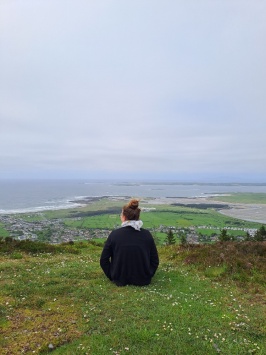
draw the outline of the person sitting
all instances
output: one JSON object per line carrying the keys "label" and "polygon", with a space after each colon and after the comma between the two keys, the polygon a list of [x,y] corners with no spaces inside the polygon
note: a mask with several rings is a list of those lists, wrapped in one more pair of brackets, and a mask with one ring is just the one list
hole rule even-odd
{"label": "person sitting", "polygon": [[135,199],[131,199],[128,204],[123,207],[122,212],[120,216],[122,224],[120,228],[112,231],[108,237],[101,254],[100,260],[100,264],[106,276],[118,286],[132,285],[141,286],[150,284],[152,278],[157,270],[159,263],[159,259],[157,249],[153,238],[150,232],[146,229],[142,228],[143,222],[139,219],[140,215],[139,201]]}

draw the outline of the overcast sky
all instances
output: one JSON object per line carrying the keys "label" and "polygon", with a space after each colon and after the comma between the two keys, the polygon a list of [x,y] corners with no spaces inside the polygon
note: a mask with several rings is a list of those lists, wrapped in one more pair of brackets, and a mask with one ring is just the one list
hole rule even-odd
{"label": "overcast sky", "polygon": [[266,182],[266,20],[266,2],[262,0],[140,0],[0,0],[0,178],[28,177],[39,178],[144,178],[182,180],[249,181]]}

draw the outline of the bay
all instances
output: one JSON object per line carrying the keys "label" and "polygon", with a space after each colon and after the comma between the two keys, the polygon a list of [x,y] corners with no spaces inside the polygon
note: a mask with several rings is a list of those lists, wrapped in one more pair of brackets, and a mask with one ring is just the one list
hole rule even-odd
{"label": "bay", "polygon": [[206,195],[210,195],[241,192],[266,193],[266,184],[232,183],[234,184],[204,183],[188,183],[169,181],[114,181],[76,180],[0,180],[0,214],[10,213],[33,212],[37,211],[76,207],[78,204],[72,201],[79,200],[85,197],[120,196],[137,197],[135,198],[148,197],[158,198],[169,197],[202,197]]}

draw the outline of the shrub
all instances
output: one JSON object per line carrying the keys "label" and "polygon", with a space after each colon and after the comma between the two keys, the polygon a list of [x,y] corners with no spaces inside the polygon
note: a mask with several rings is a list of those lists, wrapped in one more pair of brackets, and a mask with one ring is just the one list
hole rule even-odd
{"label": "shrub", "polygon": [[43,242],[27,240],[20,241],[14,239],[10,237],[6,237],[4,242],[0,242],[0,252],[5,253],[11,253],[11,255],[19,257],[19,253],[16,253],[16,251],[22,251],[26,253],[36,254],[43,253],[60,253],[65,252],[75,254],[77,254],[81,252],[74,246],[70,244],[65,245],[61,244],[62,245],[56,245]]}
{"label": "shrub", "polygon": [[264,226],[262,225],[256,232],[254,236],[254,241],[266,241],[266,231]]}
{"label": "shrub", "polygon": [[170,229],[169,229],[166,235],[166,237],[165,241],[166,245],[171,245],[175,244],[176,241],[175,238],[173,231]]}
{"label": "shrub", "polygon": [[[230,278],[242,283],[252,282],[256,282],[259,284],[265,284],[266,264],[266,242],[256,242],[252,241],[232,242],[229,241],[225,243],[221,242],[210,244],[204,244],[198,245],[194,249],[190,249],[190,253],[184,259],[185,263],[189,264],[193,264],[205,273],[206,276],[222,278]],[[256,280],[254,280],[254,273],[256,270]]]}
{"label": "shrub", "polygon": [[182,234],[180,238],[180,244],[182,245],[186,245],[187,243],[187,238],[185,234]]}
{"label": "shrub", "polygon": [[218,238],[220,242],[221,241],[232,241],[234,238],[233,237],[228,235],[227,232],[227,230],[226,229],[222,229],[220,234]]}

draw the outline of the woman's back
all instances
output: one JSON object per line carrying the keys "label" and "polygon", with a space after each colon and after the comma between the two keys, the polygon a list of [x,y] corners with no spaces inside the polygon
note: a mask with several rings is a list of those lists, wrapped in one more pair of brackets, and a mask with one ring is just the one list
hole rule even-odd
{"label": "woman's back", "polygon": [[153,238],[149,231],[145,229],[137,230],[129,226],[128,227],[120,228],[111,232],[103,250],[101,258],[101,265],[104,271],[108,261],[109,257],[111,257],[111,261],[109,278],[117,284],[126,285],[126,284],[141,285],[148,285],[158,266],[159,262],[157,251]]}
{"label": "woman's back", "polygon": [[140,201],[133,199],[128,204],[123,207],[121,215],[122,228],[117,229],[111,232],[106,242],[101,255],[100,264],[107,277],[118,285],[123,286],[128,284],[137,285],[145,285],[149,284],[159,265],[159,260],[157,250],[151,233],[147,230],[141,228],[143,224],[139,219],[140,211],[138,205]]}

